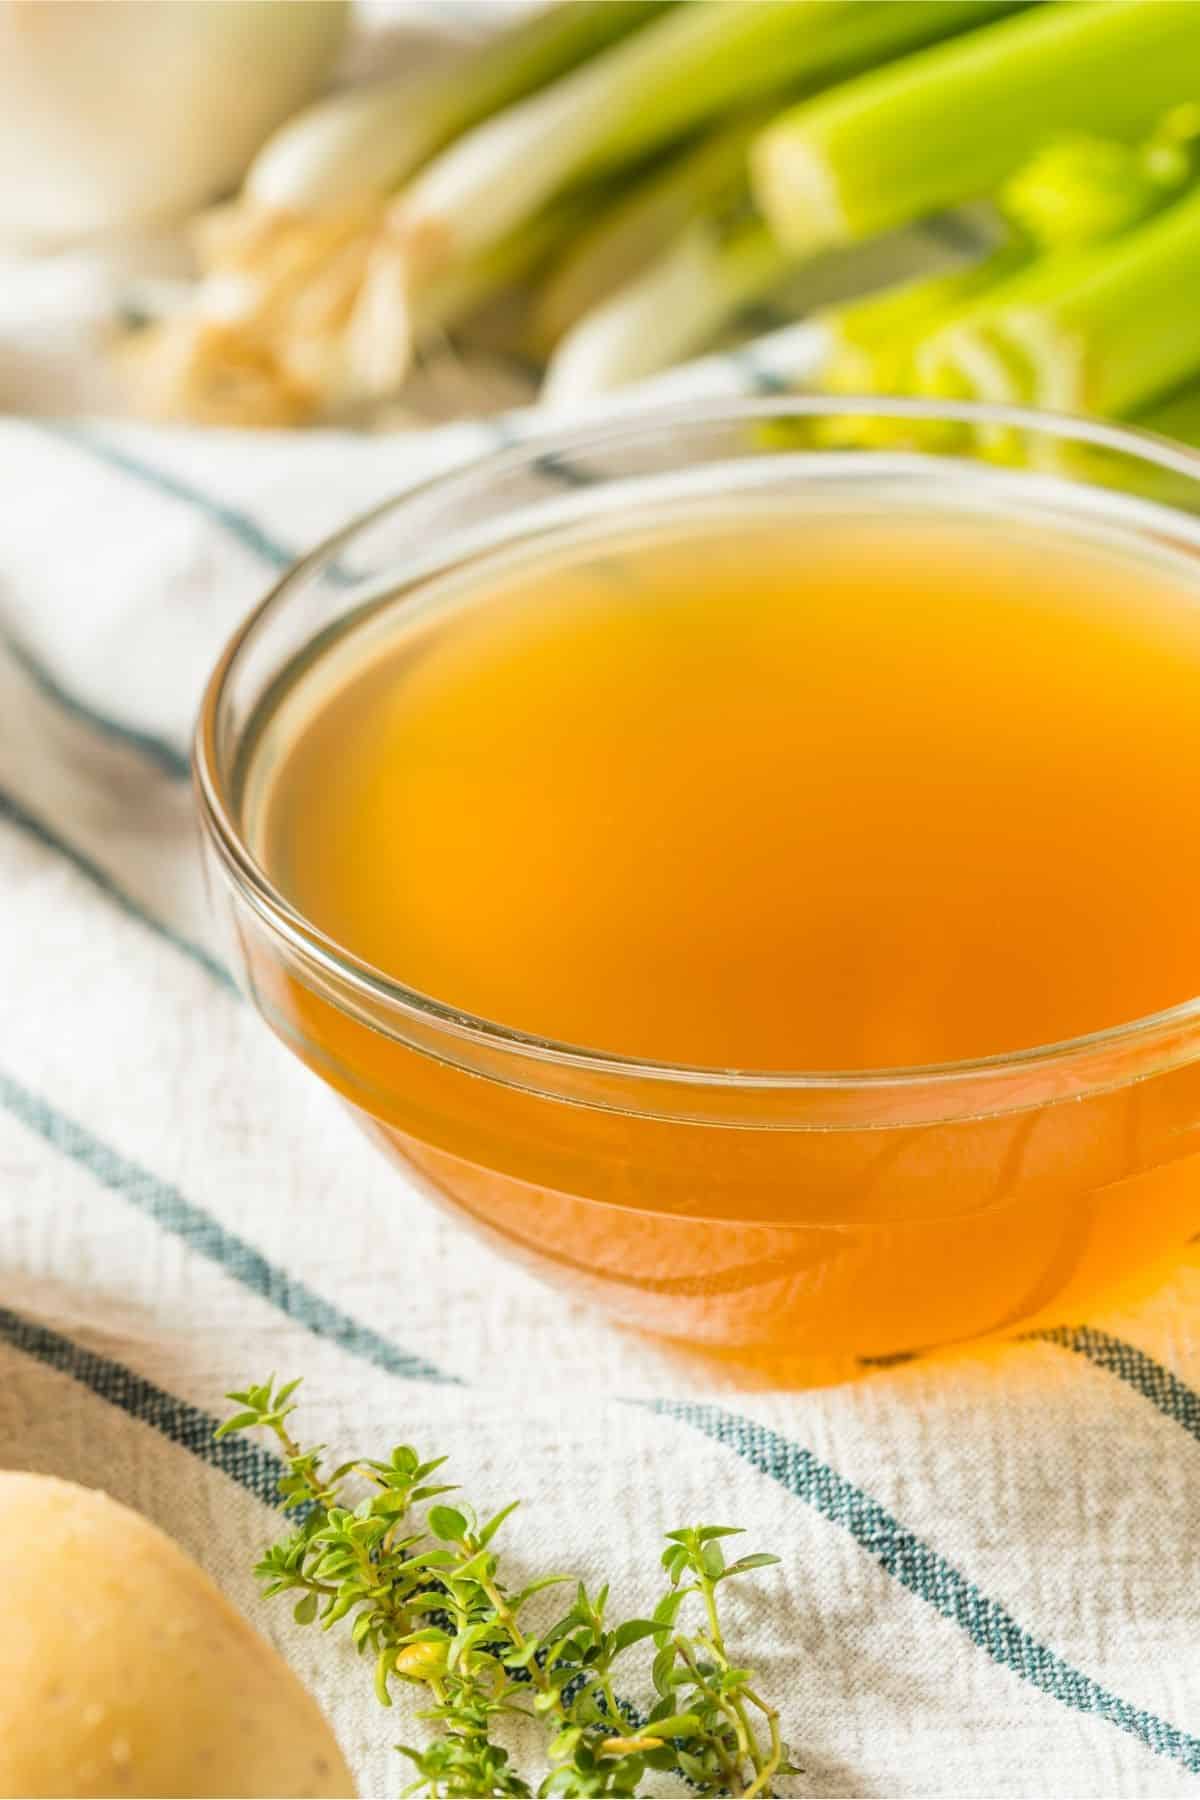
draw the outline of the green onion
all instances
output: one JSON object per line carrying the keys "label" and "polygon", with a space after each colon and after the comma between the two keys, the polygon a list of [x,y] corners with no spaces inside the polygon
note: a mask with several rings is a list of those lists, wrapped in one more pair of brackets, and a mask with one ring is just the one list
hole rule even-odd
{"label": "green onion", "polygon": [[576,403],[648,375],[684,358],[706,343],[734,313],[781,280],[792,262],[763,224],[753,218],[730,232],[707,220],[690,227],[643,274],[588,314],[563,338],[549,364],[541,393],[543,403],[559,406]]}
{"label": "green onion", "polygon": [[553,270],[538,299],[534,322],[536,343],[547,351],[577,322],[641,273],[689,223],[745,184],[747,147],[763,121],[758,115],[722,130],[676,156],[660,171],[649,175],[607,208],[579,235],[561,264]]}
{"label": "green onion", "polygon": [[813,248],[885,230],[971,197],[992,191],[1050,135],[1072,130],[1137,136],[1187,89],[1200,65],[1200,6],[1168,0],[1075,0],[1063,6],[1042,6],[860,78],[792,110],[765,131],[752,153],[758,199],[777,234],[795,248]]}
{"label": "green onion", "polygon": [[[732,207],[680,233],[640,276],[590,312],[565,335],[550,360],[542,396],[559,404],[581,401],[653,373],[700,350],[750,304],[765,299],[790,317],[811,317],[816,345],[826,337],[825,368],[849,353],[849,339],[860,341],[878,315],[878,329],[872,332],[880,353],[898,343],[902,314],[911,335],[934,316],[946,317],[950,296],[966,279],[973,294],[983,285],[981,278],[958,267],[949,277],[944,270],[950,254],[931,234],[901,233],[812,258],[793,256],[781,247],[740,193]],[[929,268],[932,259],[939,272],[896,287],[898,267]],[[854,365],[861,379],[846,379],[840,391],[870,391],[861,360]],[[847,295],[872,294],[872,299],[847,302]]]}
{"label": "green onion", "polygon": [[457,134],[564,73],[665,10],[669,0],[572,0],[572,4],[544,6],[531,18],[489,41],[464,62],[460,57],[422,83],[407,75],[330,97],[297,115],[272,136],[245,177],[244,197],[254,204],[290,211],[325,208],[393,189]]}
{"label": "green onion", "polygon": [[534,279],[551,258],[562,253],[565,246],[574,240],[581,223],[588,217],[584,200],[568,197],[541,212],[515,232],[472,259],[444,271],[412,297],[411,331],[418,344],[453,326],[499,294]]}
{"label": "green onion", "polygon": [[818,85],[1006,10],[1005,0],[814,0],[709,0],[677,8],[553,85],[470,131],[418,174],[397,204],[396,221],[409,240],[415,273],[472,253],[510,232],[557,193],[577,180],[644,157],[726,112],[802,85]]}

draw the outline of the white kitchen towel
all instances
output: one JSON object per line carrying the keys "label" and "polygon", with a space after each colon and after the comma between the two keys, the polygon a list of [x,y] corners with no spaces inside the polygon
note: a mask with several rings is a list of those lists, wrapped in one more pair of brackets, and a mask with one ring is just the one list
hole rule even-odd
{"label": "white kitchen towel", "polygon": [[[744,1524],[748,1549],[776,1549],[784,1561],[734,1594],[731,1637],[780,1704],[802,1773],[788,1791],[811,1796],[1138,1796],[1183,1794],[1200,1788],[1200,1266],[1190,1259],[1143,1308],[1046,1337],[941,1357],[802,1392],[749,1388],[617,1329],[502,1260],[421,1199],[360,1135],[339,1103],[280,1047],[238,995],[212,944],[200,880],[185,754],[198,693],[224,637],[279,570],[323,533],[387,493],[487,446],[494,427],[469,423],[411,437],[233,436],[12,418],[0,427],[0,1460],[102,1486],[172,1532],[287,1655],[326,1707],[366,1796],[398,1792],[406,1776],[390,1745],[421,1730],[405,1713],[383,1714],[348,1643],[294,1625],[289,1607],[260,1601],[250,1567],[277,1524],[270,1460],[211,1437],[226,1391],[274,1372],[304,1376],[302,1426],[337,1449],[377,1454],[399,1440],[449,1455],[453,1477],[486,1508],[524,1498],[505,1535],[517,1569],[574,1568],[636,1614],[653,1604],[660,1532],[695,1518]],[[728,389],[775,376],[744,358],[708,366],[705,382]]]}

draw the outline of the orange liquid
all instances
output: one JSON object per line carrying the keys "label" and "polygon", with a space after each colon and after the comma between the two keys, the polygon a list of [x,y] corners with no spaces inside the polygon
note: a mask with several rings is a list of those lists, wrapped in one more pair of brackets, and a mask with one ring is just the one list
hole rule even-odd
{"label": "orange liquid", "polygon": [[[379,971],[450,1006],[527,1033],[611,1054],[722,1070],[871,1070],[992,1056],[1094,1032],[1180,1003],[1200,991],[1200,834],[1194,829],[1200,744],[1200,607],[1164,560],[1054,528],[945,513],[830,512],[797,518],[767,508],[579,545],[462,586],[435,609],[386,609],[333,645],[294,687],[266,729],[247,799],[257,851],[279,889],[316,925]],[[1085,1099],[899,1128],[801,1130],[764,1112],[744,1128],[571,1105],[441,1065],[346,1015],[305,978],[256,949],[250,959],[263,1005],[310,1062],[369,1114],[391,1146],[469,1213],[643,1324],[693,1338],[882,1354],[1070,1311],[1180,1243],[1200,1219],[1194,1170],[1200,1082],[1188,1068]]]}

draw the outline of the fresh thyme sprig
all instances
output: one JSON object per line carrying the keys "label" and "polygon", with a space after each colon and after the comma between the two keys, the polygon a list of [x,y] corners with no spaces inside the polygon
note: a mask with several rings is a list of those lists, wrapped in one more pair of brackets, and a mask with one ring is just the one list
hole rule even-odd
{"label": "fresh thyme sprig", "polygon": [[[481,1522],[471,1506],[440,1501],[450,1486],[431,1480],[447,1459],[423,1460],[412,1446],[397,1446],[386,1461],[355,1458],[324,1473],[323,1444],[303,1449],[289,1430],[297,1381],[277,1387],[273,1379],[228,1396],[241,1408],[216,1435],[263,1428],[276,1438],[285,1459],[282,1502],[297,1518],[293,1531],[269,1548],[254,1569],[267,1596],[292,1593],[296,1621],[328,1629],[345,1619],[358,1653],[374,1658],[376,1696],[388,1707],[394,1678],[425,1685],[432,1704],[419,1715],[436,1730],[426,1747],[397,1746],[419,1777],[404,1793],[442,1797],[527,1796],[533,1792],[495,1736],[513,1714],[539,1720],[547,1730],[549,1770],[537,1792],[546,1797],[635,1796],[648,1769],[675,1772],[701,1793],[770,1797],[776,1777],[796,1772],[780,1736],[778,1712],[758,1693],[751,1670],[736,1665],[726,1647],[717,1600],[722,1583],[780,1560],[762,1552],[727,1563],[720,1543],[738,1528],[708,1525],[670,1531],[662,1558],[668,1585],[651,1618],[608,1622],[608,1586],[593,1596],[578,1582],[571,1606],[541,1632],[528,1625],[528,1609],[535,1596],[572,1578],[549,1573],[511,1592],[502,1575],[495,1539],[517,1501]],[[653,1650],[654,1705],[644,1716],[615,1692],[613,1665],[640,1641]],[[353,1503],[346,1493],[350,1483],[366,1483],[365,1495]],[[696,1627],[682,1628],[685,1609],[700,1616]]]}

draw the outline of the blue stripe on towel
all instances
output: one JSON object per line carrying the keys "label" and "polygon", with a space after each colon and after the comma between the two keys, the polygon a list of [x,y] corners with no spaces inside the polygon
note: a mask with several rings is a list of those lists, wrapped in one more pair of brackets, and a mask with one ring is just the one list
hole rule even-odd
{"label": "blue stripe on towel", "polygon": [[[1094,1713],[1193,1771],[1200,1769],[1200,1742],[1164,1721],[1106,1691],[1028,1635],[1013,1619],[867,1495],[803,1449],[755,1422],[712,1407],[680,1402],[655,1402],[652,1410],[684,1420],[741,1456],[842,1527],[898,1581],[964,1630],[991,1658],[1077,1712]],[[213,1437],[217,1419],[124,1366],[0,1305],[0,1341],[74,1379],[101,1398],[223,1472],[267,1504],[277,1504],[281,1460],[251,1439],[238,1435],[216,1442]]]}
{"label": "blue stripe on towel", "polygon": [[236,985],[226,968],[203,946],[185,937],[147,911],[100,866],[84,853],[76,848],[4,790],[0,788],[0,820],[26,833],[43,847],[61,856],[115,906],[129,917],[195,963],[217,983],[237,995]]}
{"label": "blue stripe on towel", "polygon": [[406,1350],[350,1316],[236,1234],[170,1184],[129,1159],[7,1075],[0,1073],[0,1106],[36,1136],[225,1273],[309,1332],[388,1372],[405,1378],[461,1385],[458,1378],[444,1372],[420,1356]]}
{"label": "blue stripe on towel", "polygon": [[960,1629],[992,1660],[1075,1712],[1096,1715],[1156,1753],[1200,1774],[1200,1739],[1113,1694],[1025,1631],[1000,1602],[990,1597],[870,1496],[806,1449],[757,1422],[710,1405],[671,1401],[650,1402],[653,1411],[686,1422],[738,1455],[844,1530],[899,1583]]}
{"label": "blue stripe on towel", "polygon": [[[111,470],[124,474],[165,498],[191,508],[278,574],[287,571],[295,562],[315,548],[319,537],[297,546],[274,535],[248,513],[88,428],[62,422],[28,419],[25,424],[84,453]],[[482,454],[507,446],[512,440],[510,432],[499,420],[479,421],[479,449],[462,457],[462,467]],[[345,587],[365,578],[339,559],[327,565],[320,578],[334,587]],[[421,475],[414,473],[396,489],[398,495],[421,484]],[[378,503],[364,501],[362,505],[349,507],[345,524],[357,513]]]}
{"label": "blue stripe on towel", "polygon": [[248,1438],[238,1435],[214,1442],[217,1419],[163,1389],[123,1365],[85,1347],[67,1337],[0,1304],[0,1341],[79,1382],[112,1406],[117,1407],[207,1463],[221,1470],[267,1504],[278,1505],[278,1481],[284,1471],[281,1459]]}
{"label": "blue stripe on towel", "polygon": [[168,499],[187,505],[215,524],[257,558],[279,571],[289,568],[302,552],[267,532],[252,516],[115,444],[93,431],[76,425],[30,419],[33,428],[71,446],[108,467],[133,478]]}
{"label": "blue stripe on towel", "polygon": [[1030,1334],[1030,1341],[1043,1341],[1079,1355],[1131,1387],[1163,1414],[1195,1438],[1200,1441],[1200,1394],[1163,1365],[1132,1344],[1089,1326],[1051,1328]]}
{"label": "blue stripe on towel", "polygon": [[92,729],[100,736],[144,757],[173,779],[185,779],[189,772],[189,760],[185,753],[165,739],[132,726],[97,709],[63,687],[56,677],[10,631],[0,628],[0,646],[43,696],[49,700],[70,718]]}

